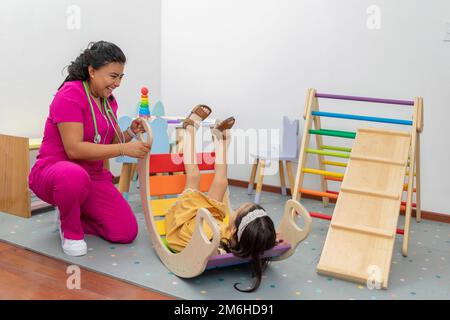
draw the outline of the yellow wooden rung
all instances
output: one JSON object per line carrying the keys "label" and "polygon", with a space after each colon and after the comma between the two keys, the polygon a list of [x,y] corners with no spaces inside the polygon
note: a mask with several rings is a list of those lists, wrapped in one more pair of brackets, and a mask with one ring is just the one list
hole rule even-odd
{"label": "yellow wooden rung", "polygon": [[[404,184],[403,189],[404,191],[408,191],[408,184]],[[414,193],[416,190],[416,188],[413,188]]]}
{"label": "yellow wooden rung", "polygon": [[336,166],[343,167],[347,167],[347,163],[338,162],[325,160],[325,161],[322,162],[322,164],[327,165]]}
{"label": "yellow wooden rung", "polygon": [[42,143],[43,138],[35,138],[33,139],[29,139],[29,150],[35,150],[39,149]]}
{"label": "yellow wooden rung", "polygon": [[155,223],[156,223],[156,227],[160,236],[162,236],[166,234],[165,225],[165,220],[156,220]]}
{"label": "yellow wooden rung", "polygon": [[166,213],[170,206],[178,200],[178,198],[171,198],[167,199],[160,199],[150,200],[150,203],[154,216],[165,216]]}

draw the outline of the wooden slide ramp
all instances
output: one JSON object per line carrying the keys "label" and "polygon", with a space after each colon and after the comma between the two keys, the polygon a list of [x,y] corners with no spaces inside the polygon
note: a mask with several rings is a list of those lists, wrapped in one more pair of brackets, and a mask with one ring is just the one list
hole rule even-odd
{"label": "wooden slide ramp", "polygon": [[406,132],[368,128],[360,128],[357,133],[341,188],[317,270],[321,274],[329,275],[347,280],[365,283],[369,281],[386,289],[388,285],[388,281],[404,182],[411,140],[411,134]]}

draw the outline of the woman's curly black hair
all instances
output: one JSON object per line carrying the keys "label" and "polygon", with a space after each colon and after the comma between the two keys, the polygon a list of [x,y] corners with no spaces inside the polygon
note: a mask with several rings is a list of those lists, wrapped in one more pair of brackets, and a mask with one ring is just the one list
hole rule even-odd
{"label": "woman's curly black hair", "polygon": [[67,68],[68,70],[68,74],[64,81],[58,89],[59,90],[66,82],[79,80],[83,81],[87,81],[89,77],[88,67],[91,66],[96,70],[107,64],[116,62],[125,64],[126,58],[122,50],[115,44],[105,41],[90,42],[88,46]]}

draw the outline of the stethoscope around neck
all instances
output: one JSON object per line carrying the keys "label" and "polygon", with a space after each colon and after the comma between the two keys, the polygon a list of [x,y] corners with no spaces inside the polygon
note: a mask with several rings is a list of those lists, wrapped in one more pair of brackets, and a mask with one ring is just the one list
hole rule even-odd
{"label": "stethoscope around neck", "polygon": [[[99,143],[100,143],[102,138],[98,131],[98,129],[95,114],[94,109],[86,80],[82,82],[86,93],[90,107],[94,126],[95,133],[94,138],[94,143],[98,144]],[[103,108],[107,118],[109,122],[108,127],[110,122],[111,123],[115,132],[115,133],[120,141],[122,142],[111,119],[111,118],[110,114],[118,126],[118,121],[111,107],[107,98],[103,98]]]}

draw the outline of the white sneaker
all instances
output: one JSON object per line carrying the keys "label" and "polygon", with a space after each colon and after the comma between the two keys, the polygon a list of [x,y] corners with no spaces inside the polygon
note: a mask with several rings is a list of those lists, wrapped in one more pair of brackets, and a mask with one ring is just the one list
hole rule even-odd
{"label": "white sneaker", "polygon": [[83,240],[74,240],[63,238],[62,239],[62,248],[65,254],[69,255],[70,256],[81,256],[86,255],[87,251],[87,245],[85,241]]}
{"label": "white sneaker", "polygon": [[55,222],[60,235],[61,241],[61,245],[64,252],[66,254],[70,256],[81,256],[86,255],[87,251],[87,245],[85,241],[83,240],[73,240],[64,238],[63,233],[61,229],[61,225],[59,215],[59,211],[57,208],[56,213],[56,217]]}

